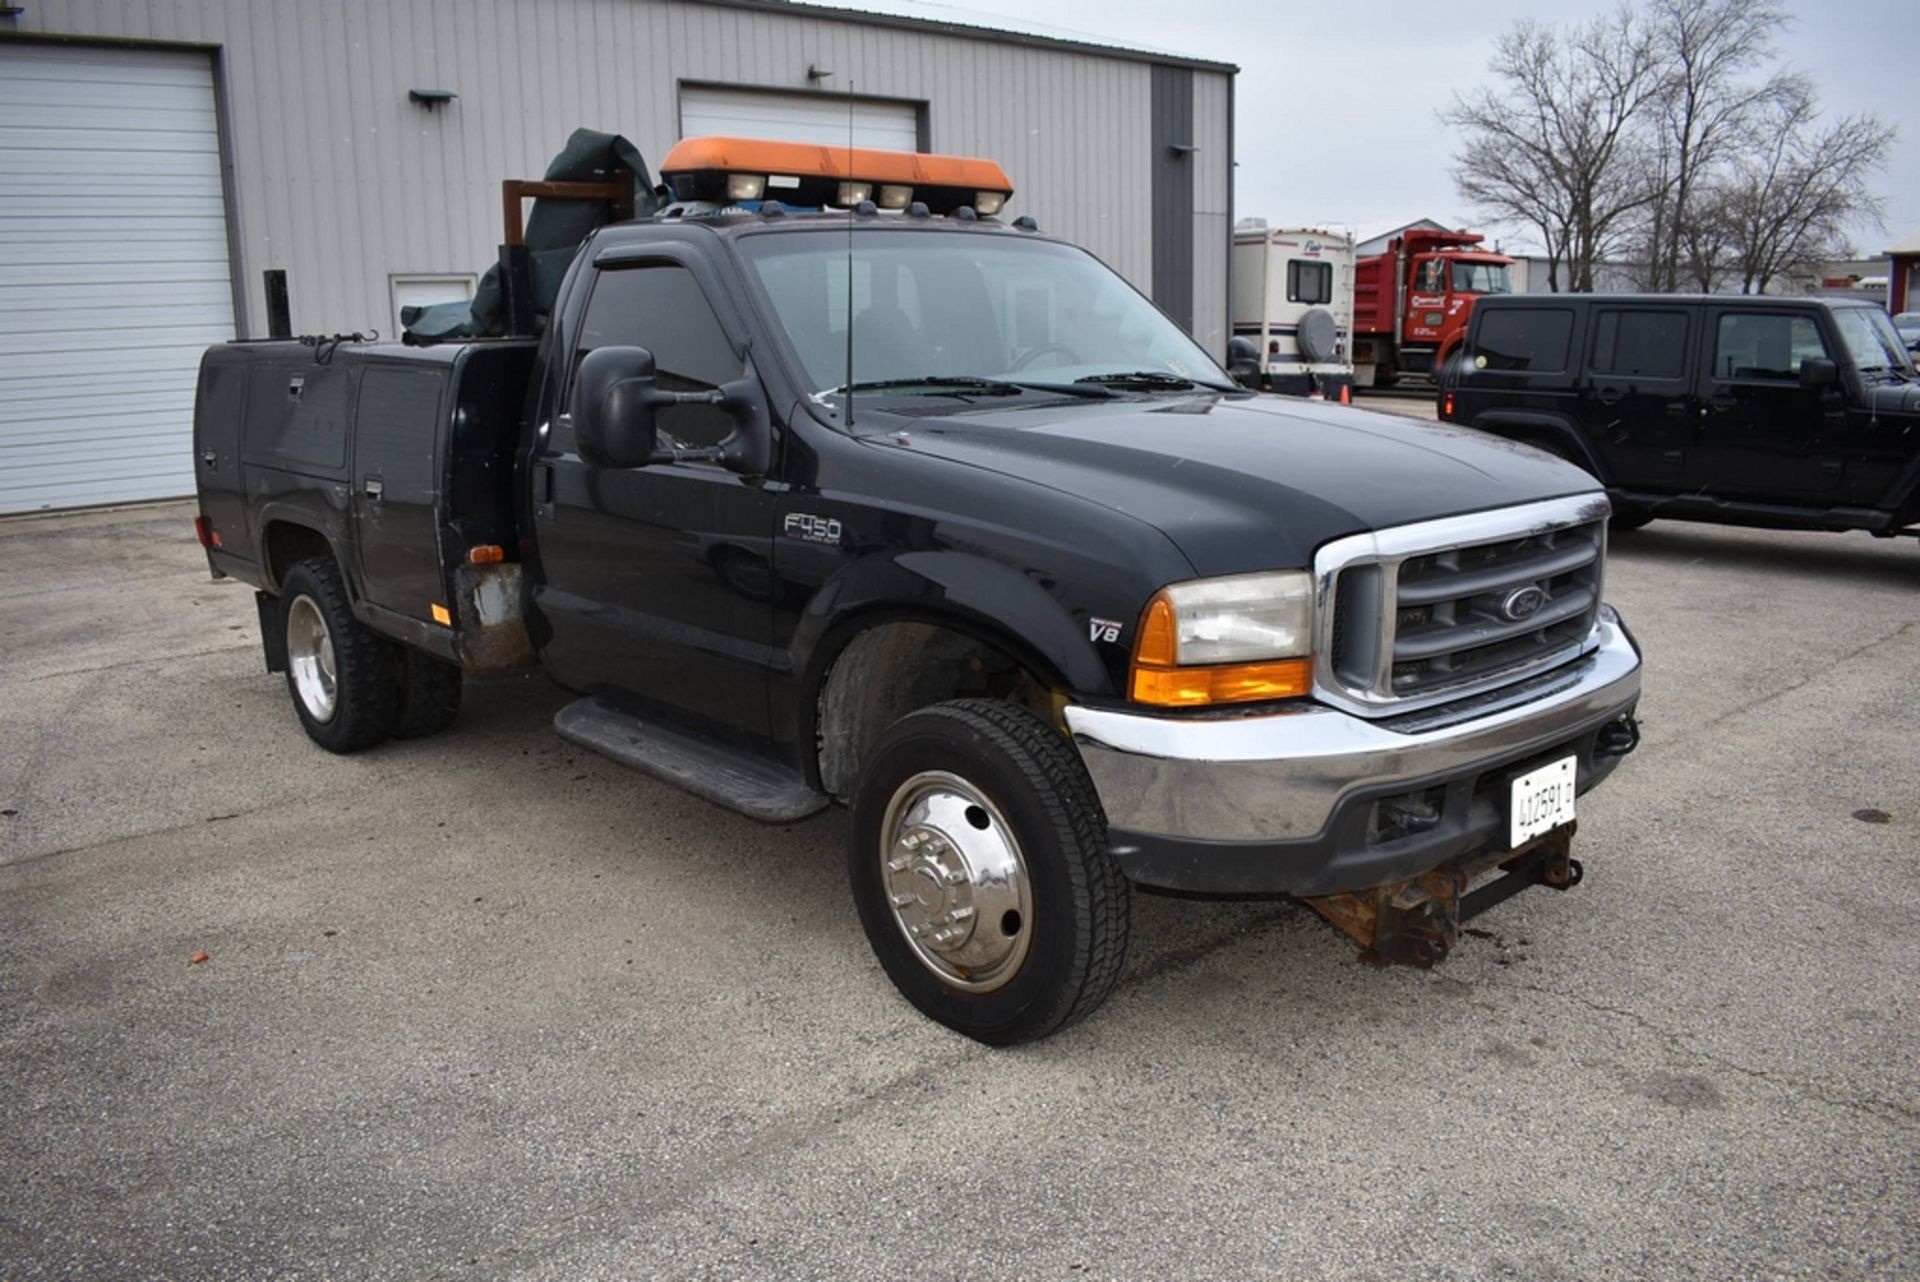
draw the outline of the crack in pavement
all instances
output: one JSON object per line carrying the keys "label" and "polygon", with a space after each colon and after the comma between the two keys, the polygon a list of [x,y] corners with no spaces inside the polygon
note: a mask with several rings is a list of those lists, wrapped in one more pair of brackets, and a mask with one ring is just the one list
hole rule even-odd
{"label": "crack in pavement", "polygon": [[1541,985],[1516,981],[1514,987],[1543,996],[1559,998],[1593,1012],[1621,1017],[1631,1022],[1662,1044],[1671,1055],[1706,1066],[1715,1067],[1775,1086],[1831,1106],[1869,1117],[1884,1119],[1888,1114],[1905,1121],[1920,1122],[1920,1110],[1897,1102],[1870,1097],[1844,1097],[1822,1089],[1814,1082],[1798,1076],[1780,1075],[1766,1069],[1756,1068],[1688,1044],[1681,1034],[1663,1027],[1636,1011]]}
{"label": "crack in pavement", "polygon": [[1841,666],[1875,649],[1910,633],[1920,626],[1920,620],[1909,620],[1891,632],[1857,647],[1791,684],[1778,687],[1754,699],[1730,709],[1694,726],[1691,730],[1663,743],[1647,746],[1664,749],[1697,741],[1702,735],[1727,721],[1759,708],[1795,692],[1830,674]]}
{"label": "crack in pavement", "polygon": [[112,671],[121,668],[139,666],[161,666],[183,660],[258,648],[258,640],[202,650],[178,652],[137,659],[131,659],[84,668],[58,670],[52,672],[27,675],[0,668],[0,680],[17,679],[40,681]]}

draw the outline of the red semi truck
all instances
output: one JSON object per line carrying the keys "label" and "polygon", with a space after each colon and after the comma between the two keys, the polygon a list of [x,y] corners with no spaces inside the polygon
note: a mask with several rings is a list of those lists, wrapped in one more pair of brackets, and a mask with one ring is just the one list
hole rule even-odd
{"label": "red semi truck", "polygon": [[1475,248],[1486,238],[1480,233],[1412,228],[1393,238],[1385,253],[1359,258],[1355,263],[1353,364],[1356,385],[1389,387],[1403,375],[1435,376],[1464,341],[1474,301],[1479,295],[1511,293],[1511,258]]}

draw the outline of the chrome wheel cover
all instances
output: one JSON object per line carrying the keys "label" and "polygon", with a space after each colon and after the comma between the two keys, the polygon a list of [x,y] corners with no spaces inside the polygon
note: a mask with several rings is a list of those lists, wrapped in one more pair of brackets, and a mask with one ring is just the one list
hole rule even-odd
{"label": "chrome wheel cover", "polygon": [[992,991],[1010,981],[1026,958],[1034,925],[1030,881],[1023,855],[1011,826],[987,795],[966,780],[945,771],[917,773],[897,786],[882,823],[879,855],[884,892],[896,923],[917,959],[946,984],[970,992]]}
{"label": "chrome wheel cover", "polygon": [[316,602],[305,594],[294,598],[288,611],[286,626],[287,660],[296,695],[310,716],[317,722],[330,722],[337,708],[337,681],[334,650],[326,622]]}

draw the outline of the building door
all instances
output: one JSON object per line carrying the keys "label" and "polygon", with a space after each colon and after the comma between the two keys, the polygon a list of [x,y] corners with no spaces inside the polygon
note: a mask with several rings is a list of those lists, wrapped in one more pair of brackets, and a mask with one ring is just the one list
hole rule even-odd
{"label": "building door", "polygon": [[233,294],[211,60],[205,53],[0,42],[0,513],[187,495],[193,493],[192,417],[198,363],[206,346],[234,338]]}
{"label": "building door", "polygon": [[921,150],[921,106],[910,102],[854,98],[827,93],[792,94],[695,85],[682,86],[680,102],[680,137],[712,135],[833,145],[848,145],[911,152]]}

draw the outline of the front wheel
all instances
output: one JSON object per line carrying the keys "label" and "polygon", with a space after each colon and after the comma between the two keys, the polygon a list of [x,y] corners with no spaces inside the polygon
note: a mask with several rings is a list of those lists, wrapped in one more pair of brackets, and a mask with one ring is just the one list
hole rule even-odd
{"label": "front wheel", "polygon": [[1040,717],[1016,705],[964,699],[917,711],[892,725],[874,748],[855,794],[849,836],[849,871],[856,907],[875,954],[900,992],[928,1017],[987,1044],[1008,1045],[1045,1036],[1094,1010],[1110,993],[1123,965],[1129,930],[1129,889],[1108,849],[1105,819],[1084,767],[1070,744]]}

